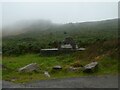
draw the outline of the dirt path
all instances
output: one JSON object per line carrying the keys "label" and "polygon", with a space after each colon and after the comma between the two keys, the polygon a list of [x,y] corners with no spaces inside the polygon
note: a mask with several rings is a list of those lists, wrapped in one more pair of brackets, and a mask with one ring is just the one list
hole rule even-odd
{"label": "dirt path", "polygon": [[61,79],[57,79],[47,80],[43,80],[32,82],[25,84],[16,84],[9,82],[5,81],[4,80],[2,85],[4,89],[5,88],[15,88],[19,87],[17,88],[22,87],[20,88],[24,87],[22,88],[26,87],[27,89],[27,87],[31,88],[29,87],[42,88],[117,88],[118,86],[118,77],[116,76],[98,76],[100,77],[96,76],[88,76],[86,77],[73,78]]}

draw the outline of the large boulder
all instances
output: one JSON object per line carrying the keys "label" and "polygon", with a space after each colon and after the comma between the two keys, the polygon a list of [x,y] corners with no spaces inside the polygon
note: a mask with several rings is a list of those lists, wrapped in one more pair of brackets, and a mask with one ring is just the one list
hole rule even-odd
{"label": "large boulder", "polygon": [[84,67],[83,71],[86,72],[95,72],[93,71],[97,70],[98,66],[98,62],[93,62],[91,63],[90,63],[84,66]]}
{"label": "large boulder", "polygon": [[38,71],[39,67],[38,67],[37,63],[33,63],[29,64],[23,67],[18,70],[20,72],[29,72]]}

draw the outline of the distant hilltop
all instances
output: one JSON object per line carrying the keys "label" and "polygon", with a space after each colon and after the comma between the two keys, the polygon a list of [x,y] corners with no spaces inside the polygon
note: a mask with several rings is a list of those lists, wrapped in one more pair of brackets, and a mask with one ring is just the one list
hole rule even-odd
{"label": "distant hilltop", "polygon": [[98,29],[98,25],[100,30],[100,28],[104,29],[106,27],[116,27],[118,22],[118,19],[109,19],[111,20],[96,21],[91,22],[75,23],[59,24],[52,23],[51,21],[47,20],[41,20],[31,21],[27,20],[29,21],[24,21],[18,22],[15,24],[11,26],[5,27],[3,27],[3,31],[2,35],[5,37],[6,36],[17,35],[26,33],[35,32],[39,32],[48,30],[51,31],[60,31],[58,30],[63,31],[63,30],[66,31],[64,30],[69,31],[66,29],[78,30],[76,29],[82,30],[82,28],[86,29],[90,28],[88,29],[93,29],[91,28],[96,29],[94,28]]}

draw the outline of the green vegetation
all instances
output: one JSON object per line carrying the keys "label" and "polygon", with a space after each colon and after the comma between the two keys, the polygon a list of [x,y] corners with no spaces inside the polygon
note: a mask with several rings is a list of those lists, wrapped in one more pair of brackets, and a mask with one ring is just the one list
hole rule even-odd
{"label": "green vegetation", "polygon": [[[48,30],[38,30],[38,26],[37,28],[33,27],[29,27],[30,31],[25,33],[14,36],[9,36],[3,37],[3,65],[7,67],[7,70],[6,68],[4,69],[3,67],[3,80],[13,81],[16,82],[20,82],[22,83],[34,80],[50,79],[57,78],[77,77],[81,76],[90,75],[96,75],[113,74],[117,74],[118,72],[118,68],[117,70],[118,64],[118,48],[117,43],[118,45],[117,28],[117,19],[113,20],[111,20],[98,22],[86,23],[72,23],[63,25],[53,26],[46,29]],[[52,42],[62,41],[66,36],[71,36],[77,43],[79,47],[84,47],[87,49],[84,51],[80,51],[72,53],[66,54],[60,54],[56,55],[44,56],[41,53],[39,56],[39,52],[41,48],[49,48],[57,46]],[[70,66],[76,67],[83,66],[93,61],[98,61],[99,65],[99,68],[97,72],[88,74],[81,71],[71,72],[67,71]],[[40,68],[39,72],[27,73],[20,73],[19,74],[18,69],[30,63],[35,63],[39,64]],[[60,65],[64,68],[61,71],[57,72],[52,70],[53,65]],[[42,72],[47,71],[50,73],[51,77],[49,78],[45,77],[44,73]]]}
{"label": "green vegetation", "polygon": [[37,26],[35,25],[28,27],[22,30],[24,31],[28,31],[28,32],[13,36],[9,36],[3,37],[3,41],[2,45],[3,49],[3,55],[19,55],[29,53],[39,53],[40,49],[43,48],[50,48],[55,47],[54,43],[52,42],[56,42],[61,41],[68,36],[70,36],[75,40],[79,47],[88,47],[90,45],[95,43],[99,41],[105,41],[113,39],[117,39],[117,33],[118,35],[117,29],[118,31],[117,23],[117,19],[112,19],[114,20],[109,20],[96,22],[92,22],[78,23],[72,23],[61,25],[54,25],[54,24],[50,26],[50,27],[45,30],[40,28],[38,22]]}
{"label": "green vegetation", "polygon": [[[92,46],[94,45],[89,46],[86,51],[82,51],[68,54],[63,54],[55,56],[46,56],[35,54],[29,54],[17,56],[4,56],[3,59],[3,65],[7,66],[8,70],[7,68],[5,71],[3,67],[3,79],[11,81],[13,79],[15,79],[15,82],[26,82],[34,80],[48,79],[59,78],[72,77],[76,77],[88,75],[96,75],[113,74],[117,74],[118,70],[117,68],[118,63],[117,56],[117,48],[116,43],[115,41],[106,41],[101,44],[100,43],[96,43],[96,45]],[[97,72],[88,74],[81,71],[73,72],[69,72],[68,69],[70,66],[77,67],[81,65],[83,65],[83,66],[93,61],[98,61],[99,65],[99,68]],[[19,73],[17,70],[21,67],[25,66],[26,65],[31,63],[35,63],[39,64],[40,69],[39,72],[27,73]],[[60,65],[64,68],[61,71],[57,72],[52,70],[52,67],[56,65]],[[50,73],[51,77],[52,78],[48,78],[44,76],[44,71],[48,71]],[[105,48],[103,50],[103,47],[107,47]],[[111,47],[112,47],[112,49],[108,48]],[[112,42],[112,44],[108,44],[111,43]]]}

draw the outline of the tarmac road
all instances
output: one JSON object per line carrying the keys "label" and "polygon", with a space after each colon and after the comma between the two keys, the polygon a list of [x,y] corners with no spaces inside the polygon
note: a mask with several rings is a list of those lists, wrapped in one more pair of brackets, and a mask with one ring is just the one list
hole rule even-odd
{"label": "tarmac road", "polygon": [[2,86],[4,88],[32,88],[30,87],[35,88],[33,87],[38,88],[118,88],[118,77],[116,76],[88,76],[84,77],[75,78],[59,79],[45,80],[41,80],[28,83],[24,84],[17,84],[6,81],[3,81]]}

